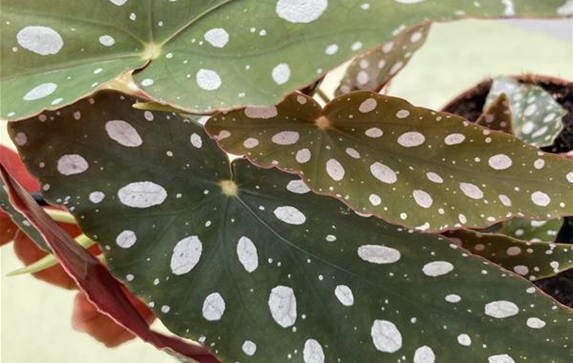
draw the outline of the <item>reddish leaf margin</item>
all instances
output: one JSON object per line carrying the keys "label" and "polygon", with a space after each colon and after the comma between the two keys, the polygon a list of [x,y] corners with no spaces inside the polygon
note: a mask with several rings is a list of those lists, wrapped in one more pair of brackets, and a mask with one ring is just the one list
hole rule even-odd
{"label": "reddish leaf margin", "polygon": [[162,350],[168,349],[181,356],[193,359],[200,363],[221,363],[204,347],[190,344],[180,339],[166,336],[151,330],[148,324],[124,292],[122,286],[100,262],[92,255],[81,247],[54,221],[43,210],[18,183],[13,180],[4,167],[0,164],[0,175],[6,186],[10,201],[15,210],[22,214],[43,237],[66,272],[75,280],[78,285],[86,294],[90,302],[97,307],[99,311],[112,319],[117,323],[143,340]]}

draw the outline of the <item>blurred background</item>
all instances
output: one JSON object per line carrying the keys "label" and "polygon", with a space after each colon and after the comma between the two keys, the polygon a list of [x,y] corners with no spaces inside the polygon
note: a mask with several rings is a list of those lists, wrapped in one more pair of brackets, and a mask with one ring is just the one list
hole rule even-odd
{"label": "blurred background", "polygon": [[[469,20],[447,24],[435,24],[425,46],[413,56],[413,61],[392,81],[389,94],[407,99],[415,105],[436,109],[440,108],[457,95],[485,78],[501,75],[531,73],[553,76],[573,82],[573,19],[554,21],[537,20],[533,21],[481,21]],[[30,276],[6,277],[6,274],[22,266],[9,245],[0,250],[0,353],[1,363],[26,363],[40,361],[48,363],[117,363],[121,362],[154,363],[174,362],[173,358],[139,341],[132,341],[118,348],[108,349],[86,334],[75,332],[71,326],[72,305],[75,292],[63,290],[34,279]],[[328,93],[335,88],[343,72],[342,68],[326,78],[323,88]],[[0,143],[10,144],[5,127],[0,120]],[[165,329],[157,324],[157,329]]]}

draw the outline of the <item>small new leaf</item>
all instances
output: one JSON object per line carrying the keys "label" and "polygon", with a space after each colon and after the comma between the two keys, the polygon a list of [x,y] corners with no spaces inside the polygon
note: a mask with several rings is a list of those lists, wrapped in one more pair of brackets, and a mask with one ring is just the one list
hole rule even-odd
{"label": "small new leaf", "polygon": [[513,122],[513,134],[521,140],[529,144],[539,147],[550,146],[562,131],[564,127],[562,119],[568,112],[550,96],[552,95],[539,86],[532,84],[521,83],[512,79],[503,77],[494,80],[489,94],[484,107],[487,111],[503,92],[509,99]]}
{"label": "small new leaf", "polygon": [[515,215],[543,219],[573,214],[573,162],[560,157],[544,153],[512,136],[479,127],[459,117],[414,106],[401,99],[365,92],[355,92],[336,98],[323,109],[311,98],[301,94],[293,94],[276,107],[242,109],[216,115],[207,122],[207,132],[217,139],[223,149],[234,155],[246,155],[253,163],[265,167],[277,167],[288,172],[299,173],[311,189],[320,194],[335,196],[359,212],[373,214],[392,222],[427,231],[438,231],[465,226],[482,228]]}
{"label": "small new leaf", "polygon": [[501,131],[511,135],[514,135],[513,126],[513,120],[508,98],[505,93],[501,93],[495,101],[488,106],[484,113],[480,116],[476,122],[476,124],[486,127],[492,130]]}
{"label": "small new leaf", "polygon": [[422,47],[426,40],[430,30],[430,23],[416,26],[402,32],[392,40],[388,42],[381,47],[356,57],[349,66],[339,87],[336,91],[336,95],[343,94],[358,90],[379,92],[410,60],[415,52]]}

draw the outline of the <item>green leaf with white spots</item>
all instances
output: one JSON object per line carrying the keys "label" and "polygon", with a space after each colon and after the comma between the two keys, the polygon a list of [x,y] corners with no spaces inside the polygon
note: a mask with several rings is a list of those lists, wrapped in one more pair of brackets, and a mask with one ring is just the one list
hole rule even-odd
{"label": "green leaf with white spots", "polygon": [[153,99],[188,111],[201,112],[244,105],[268,105],[276,103],[287,94],[311,83],[325,72],[363,51],[374,48],[390,40],[397,31],[431,20],[444,21],[468,17],[504,17],[523,16],[558,17],[568,15],[561,9],[565,0],[480,0],[435,0],[413,1],[396,0],[374,1],[342,0],[178,0],[96,0],[1,0],[0,30],[2,34],[0,78],[0,87],[4,90],[0,95],[0,118],[21,119],[40,113],[44,109],[62,107],[90,94],[100,85],[126,71],[139,70],[135,77],[137,82]]}
{"label": "green leaf with white spots", "polygon": [[342,80],[340,85],[336,91],[336,95],[343,94],[358,90],[379,92],[410,60],[415,52],[422,47],[426,40],[432,25],[428,23],[422,25],[413,27],[405,31],[403,31],[392,40],[382,46],[355,58],[349,66]]}
{"label": "green leaf with white spots", "polygon": [[[260,169],[241,159],[231,164],[199,126],[173,114],[155,112],[151,122],[144,112],[130,107],[136,101],[110,92],[97,95],[93,104],[85,101],[51,114],[43,124],[34,119],[10,124],[11,134],[26,133],[28,143],[18,146],[31,172],[52,187],[43,194],[51,201],[65,201],[87,235],[101,243],[110,269],[153,308],[161,320],[176,334],[202,342],[226,362],[291,362],[300,363],[408,361],[418,363],[435,361],[453,362],[464,356],[464,362],[507,362],[510,358],[535,362],[566,362],[573,351],[573,312],[556,303],[525,280],[465,253],[444,238],[411,232],[376,219],[359,216],[332,199],[313,195],[299,180],[279,171]],[[79,111],[86,116],[79,122],[72,116]]]}
{"label": "green leaf with white spots", "polygon": [[512,237],[531,242],[554,242],[565,221],[560,218],[544,221],[538,221],[520,218],[516,218],[503,222],[503,223],[498,233],[504,234]]}
{"label": "green leaf with white spots", "polygon": [[502,77],[494,80],[493,84],[484,106],[486,109],[504,92],[509,98],[513,122],[513,134],[524,142],[539,147],[550,146],[563,130],[564,127],[562,119],[568,113],[560,104],[556,102],[550,94],[542,88],[533,84],[526,84],[507,78]]}
{"label": "green leaf with white spots", "polygon": [[458,230],[446,233],[448,237],[456,239],[459,245],[472,253],[483,257],[532,281],[554,276],[569,269],[573,268],[573,246],[569,244],[549,243],[534,243],[510,237],[500,234],[493,234],[481,233],[470,230]]}
{"label": "green leaf with white spots", "polygon": [[33,228],[28,220],[23,217],[20,213],[16,212],[10,203],[9,197],[4,183],[1,177],[0,179],[0,209],[5,212],[18,227],[22,231],[43,250],[47,252],[52,252],[49,248],[42,237],[35,228]]}
{"label": "green leaf with white spots", "polygon": [[216,138],[223,149],[234,155],[245,155],[255,164],[265,167],[275,166],[285,171],[299,173],[309,186],[318,193],[337,197],[357,211],[374,214],[386,220],[422,230],[439,231],[463,226],[481,228],[514,215],[529,216],[540,219],[573,214],[573,163],[561,157],[544,153],[512,136],[479,127],[459,117],[413,106],[401,99],[365,92],[355,92],[335,99],[323,109],[312,98],[295,93],[276,107],[243,109],[216,115],[207,122],[207,131]]}
{"label": "green leaf with white spots", "polygon": [[501,93],[486,109],[484,113],[480,116],[476,122],[476,124],[486,127],[490,129],[504,132],[513,135],[513,119],[508,97],[505,93]]}

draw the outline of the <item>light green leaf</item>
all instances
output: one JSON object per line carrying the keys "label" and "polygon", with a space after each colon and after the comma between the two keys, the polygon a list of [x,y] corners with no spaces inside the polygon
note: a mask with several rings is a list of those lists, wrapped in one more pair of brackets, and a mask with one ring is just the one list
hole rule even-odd
{"label": "light green leaf", "polygon": [[51,252],[51,251],[45,242],[43,238],[36,229],[32,227],[29,221],[23,217],[20,213],[16,212],[10,203],[9,197],[5,188],[5,185],[1,177],[0,179],[0,209],[4,211],[18,227],[22,231],[43,250],[47,252]]}
{"label": "light green leaf", "polygon": [[515,136],[525,142],[538,147],[550,146],[562,131],[564,127],[562,119],[568,112],[556,102],[549,93],[542,88],[536,85],[523,83],[507,78],[499,78],[494,80],[489,94],[484,107],[487,108],[498,98],[500,94],[504,93],[509,97],[513,121],[513,132]]}
{"label": "light green leaf", "polygon": [[[200,126],[168,113],[153,112],[153,122],[145,112],[132,109],[134,101],[113,92],[96,95],[93,106],[87,100],[49,115],[44,124],[34,119],[10,124],[12,137],[21,131],[29,138],[19,149],[32,172],[51,187],[44,195],[51,201],[66,201],[87,235],[99,241],[106,253],[109,268],[152,307],[159,317],[174,333],[203,342],[226,362],[294,362],[298,363],[407,361],[422,362],[435,356],[438,361],[499,362],[502,356],[534,362],[566,362],[570,356],[573,337],[573,312],[556,303],[523,279],[469,255],[441,237],[408,232],[377,219],[358,216],[334,200],[309,193],[301,181],[285,173],[257,168],[242,159],[230,165],[225,155],[210,141]],[[79,111],[85,116],[79,123],[72,116]]]}
{"label": "light green leaf", "polygon": [[533,281],[554,276],[569,269],[573,268],[573,246],[569,244],[549,243],[533,243],[499,234],[480,233],[472,230],[459,230],[446,233],[448,237],[457,239],[460,246],[475,254],[483,257],[501,266]]}
{"label": "light green leaf", "polygon": [[508,98],[505,93],[501,93],[486,109],[476,122],[476,124],[486,127],[490,129],[504,132],[513,135],[513,120]]}
{"label": "light green leaf", "polygon": [[401,33],[383,46],[361,55],[355,58],[349,66],[342,80],[340,85],[336,91],[336,95],[343,94],[358,90],[379,92],[410,60],[415,52],[422,47],[425,42],[432,25],[428,23],[422,25],[413,27]]}
{"label": "light green leaf", "polygon": [[520,218],[515,218],[503,223],[499,233],[503,234],[523,240],[531,242],[554,242],[564,223],[563,219],[559,218],[546,221],[537,221]]}
{"label": "light green leaf", "polygon": [[126,71],[142,69],[135,76],[138,83],[153,99],[188,111],[202,112],[241,105],[274,105],[285,95],[308,84],[325,72],[357,54],[385,43],[398,31],[429,20],[445,21],[468,17],[532,16],[554,17],[567,15],[559,11],[564,0],[515,0],[508,2],[497,0],[465,0],[385,1],[367,2],[352,0],[195,0],[191,1],[151,0],[146,1],[128,0],[49,0],[1,0],[2,13],[0,27],[2,34],[0,78],[0,117],[19,120],[40,113],[44,108],[55,109],[71,103],[94,92],[97,87]]}
{"label": "light green leaf", "polygon": [[295,93],[276,107],[243,109],[216,115],[207,123],[207,131],[216,138],[223,149],[234,155],[245,155],[255,164],[266,167],[275,166],[286,171],[299,173],[315,192],[337,197],[357,211],[374,214],[389,221],[422,230],[439,231],[463,226],[481,228],[515,215],[544,219],[573,214],[573,163],[524,144],[513,136],[485,129],[456,116],[415,107],[403,100],[367,92],[355,92],[335,99],[323,109],[312,98]]}

